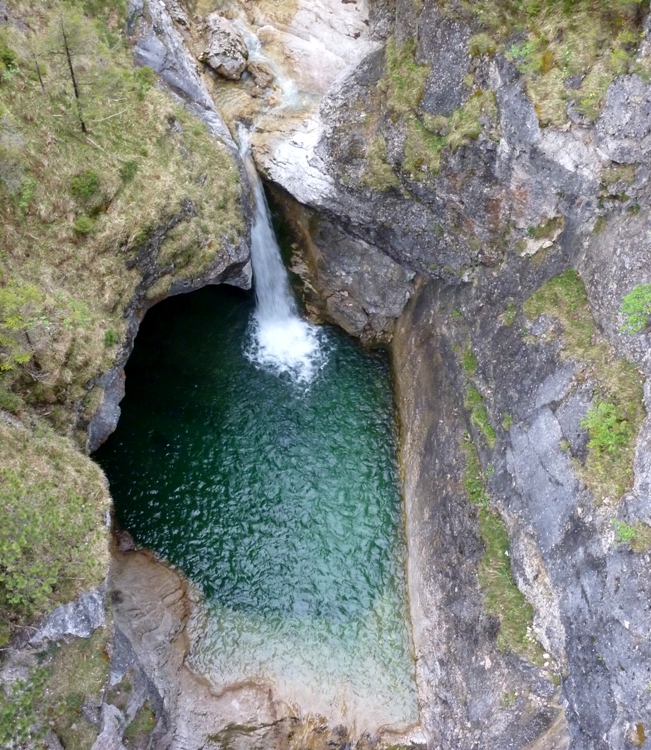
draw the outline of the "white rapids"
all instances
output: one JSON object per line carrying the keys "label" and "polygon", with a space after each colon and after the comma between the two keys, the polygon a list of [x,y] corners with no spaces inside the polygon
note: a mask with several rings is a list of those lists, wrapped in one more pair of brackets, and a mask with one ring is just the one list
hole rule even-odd
{"label": "white rapids", "polygon": [[271,223],[268,206],[262,185],[251,157],[248,132],[240,126],[240,153],[246,167],[255,202],[254,220],[251,235],[251,252],[256,300],[256,307],[244,354],[256,366],[279,374],[286,373],[297,383],[310,384],[325,362],[323,338],[320,330],[299,316],[275,235]]}

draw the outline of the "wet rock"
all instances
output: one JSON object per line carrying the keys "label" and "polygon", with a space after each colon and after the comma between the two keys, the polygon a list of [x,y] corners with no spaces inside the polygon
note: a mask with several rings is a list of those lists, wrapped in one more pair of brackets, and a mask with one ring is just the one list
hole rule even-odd
{"label": "wet rock", "polygon": [[269,87],[274,81],[275,75],[269,66],[259,61],[249,61],[247,64],[247,70],[252,74],[256,87],[263,89]]}
{"label": "wet rock", "polygon": [[247,65],[248,53],[243,37],[237,28],[227,19],[217,13],[210,13],[205,20],[205,27],[208,40],[208,45],[198,58],[225,79],[232,80],[239,80]]}

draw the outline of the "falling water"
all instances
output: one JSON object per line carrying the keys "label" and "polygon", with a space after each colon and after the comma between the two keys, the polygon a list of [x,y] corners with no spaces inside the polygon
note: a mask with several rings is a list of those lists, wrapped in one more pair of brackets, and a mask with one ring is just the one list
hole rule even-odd
{"label": "falling water", "polygon": [[288,373],[295,382],[309,383],[324,363],[324,354],[320,339],[319,330],[299,317],[279,248],[270,220],[269,211],[261,182],[252,160],[249,144],[249,135],[242,126],[240,132],[240,153],[246,167],[255,202],[254,219],[251,235],[251,252],[256,299],[256,310],[253,317],[245,352],[248,359],[259,367],[279,373]]}

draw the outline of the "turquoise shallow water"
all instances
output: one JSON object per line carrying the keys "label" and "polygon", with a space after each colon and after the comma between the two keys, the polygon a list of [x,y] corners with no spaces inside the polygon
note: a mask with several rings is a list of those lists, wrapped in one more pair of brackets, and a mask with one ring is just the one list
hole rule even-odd
{"label": "turquoise shallow water", "polygon": [[191,663],[218,685],[249,679],[272,681],[279,696],[301,707],[372,730],[384,724],[407,724],[417,720],[404,568],[406,555],[395,443],[395,416],[386,357],[363,352],[354,341],[332,328],[321,331],[327,361],[309,388],[255,368],[243,355],[253,305],[251,296],[226,288],[210,288],[163,302],[145,317],[127,370],[127,392],[118,429],[95,455],[109,477],[119,525],[129,530],[136,540],[183,570],[202,591],[206,602],[193,621]]}

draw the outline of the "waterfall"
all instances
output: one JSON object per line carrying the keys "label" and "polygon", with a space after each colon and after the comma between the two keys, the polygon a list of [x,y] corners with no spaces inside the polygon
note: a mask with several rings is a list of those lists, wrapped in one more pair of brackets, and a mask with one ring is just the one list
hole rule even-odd
{"label": "waterfall", "polygon": [[299,317],[279,248],[271,223],[268,207],[262,184],[251,157],[248,132],[240,126],[240,153],[246,168],[255,201],[254,220],[251,235],[251,253],[256,301],[256,309],[252,319],[250,335],[244,351],[247,358],[257,366],[278,373],[286,373],[297,383],[310,383],[324,363],[324,356],[319,329]]}

